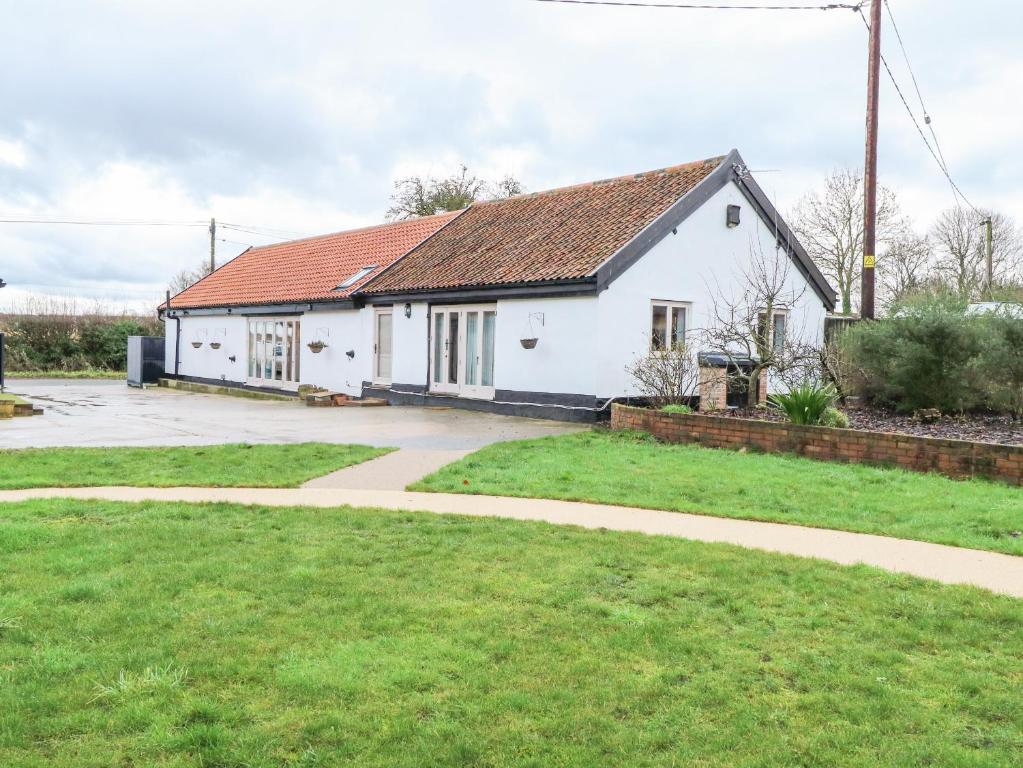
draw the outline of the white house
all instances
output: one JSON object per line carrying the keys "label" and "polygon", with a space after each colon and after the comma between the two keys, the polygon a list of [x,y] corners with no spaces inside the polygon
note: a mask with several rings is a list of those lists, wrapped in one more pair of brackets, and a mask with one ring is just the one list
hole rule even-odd
{"label": "white house", "polygon": [[562,419],[591,420],[613,399],[640,395],[625,368],[665,339],[678,338],[709,322],[713,296],[741,278],[753,248],[780,253],[792,262],[788,278],[802,298],[771,321],[779,334],[798,327],[811,343],[822,338],[825,315],[836,303],[833,291],[733,150],[727,156],[630,176],[473,205],[464,211],[249,250],[160,308],[167,321],[167,374],[184,378],[246,386],[295,389],[303,382],[356,396],[374,395],[398,404],[448,403],[462,407]]}

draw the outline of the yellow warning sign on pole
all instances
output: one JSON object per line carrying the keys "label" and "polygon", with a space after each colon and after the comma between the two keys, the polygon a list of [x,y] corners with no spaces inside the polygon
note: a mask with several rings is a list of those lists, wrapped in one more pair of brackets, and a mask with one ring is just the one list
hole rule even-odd
{"label": "yellow warning sign on pole", "polygon": [[875,267],[876,259],[874,255],[864,255],[864,267],[871,269]]}

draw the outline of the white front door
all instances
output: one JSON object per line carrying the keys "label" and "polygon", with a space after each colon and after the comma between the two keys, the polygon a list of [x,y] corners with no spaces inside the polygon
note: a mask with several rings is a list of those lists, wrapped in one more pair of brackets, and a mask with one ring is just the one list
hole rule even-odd
{"label": "white front door", "polygon": [[248,322],[248,366],[246,383],[255,386],[296,390],[300,380],[300,361],[301,321],[297,318],[250,318]]}
{"label": "white front door", "polygon": [[374,310],[374,365],[373,380],[375,384],[390,385],[392,377],[393,347],[393,312],[391,308]]}
{"label": "white front door", "polygon": [[433,307],[431,313],[431,355],[430,388],[432,392],[482,399],[491,399],[495,396],[494,375],[494,363],[496,324],[496,305],[473,305],[467,306]]}

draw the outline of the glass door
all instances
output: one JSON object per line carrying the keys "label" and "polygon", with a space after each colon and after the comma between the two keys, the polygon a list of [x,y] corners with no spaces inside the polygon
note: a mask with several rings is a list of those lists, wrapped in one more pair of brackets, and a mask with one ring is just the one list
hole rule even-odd
{"label": "glass door", "polygon": [[466,306],[462,307],[434,307],[432,312],[430,348],[431,354],[430,388],[432,392],[482,399],[492,399],[495,393],[494,382],[494,371],[496,324],[496,306]]}
{"label": "glass door", "polygon": [[246,383],[255,386],[296,390],[300,380],[300,345],[301,341],[300,320],[295,318],[250,318],[248,322],[248,362]]}

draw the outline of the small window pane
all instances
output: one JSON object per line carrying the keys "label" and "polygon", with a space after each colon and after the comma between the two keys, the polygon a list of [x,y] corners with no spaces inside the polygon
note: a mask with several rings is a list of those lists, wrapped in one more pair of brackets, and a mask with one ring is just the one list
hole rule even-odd
{"label": "small window pane", "polygon": [[448,376],[447,383],[452,384],[458,384],[459,354],[459,318],[460,316],[458,312],[449,312],[448,345]]}
{"label": "small window pane", "polygon": [[494,385],[494,373],[496,317],[496,311],[484,312],[483,323],[482,384],[489,387]]}
{"label": "small window pane", "polygon": [[465,381],[466,385],[473,386],[477,385],[480,360],[477,353],[478,341],[479,312],[467,312],[466,321]]}
{"label": "small window pane", "polygon": [[686,322],[686,315],[684,307],[676,306],[671,309],[672,317],[672,346],[677,347],[685,344]]}
{"label": "small window pane", "polygon": [[782,314],[775,314],[773,320],[773,348],[775,352],[780,352],[784,346],[786,333],[786,315]]}
{"label": "small window pane", "polygon": [[434,335],[433,342],[434,348],[433,371],[433,382],[438,384],[442,382],[442,378],[444,351],[444,313],[437,312],[434,316]]}
{"label": "small window pane", "polygon": [[662,351],[665,349],[668,336],[668,327],[667,329],[668,318],[667,307],[663,305],[654,305],[652,313],[651,342],[651,348],[655,351]]}

